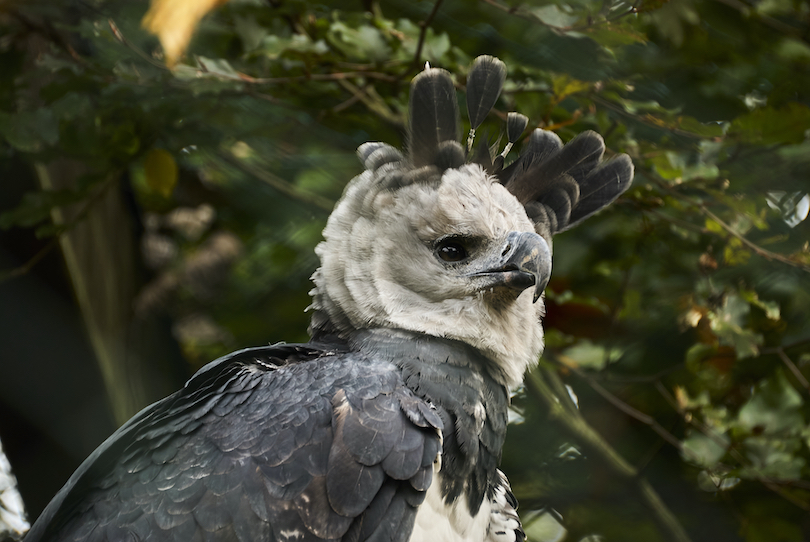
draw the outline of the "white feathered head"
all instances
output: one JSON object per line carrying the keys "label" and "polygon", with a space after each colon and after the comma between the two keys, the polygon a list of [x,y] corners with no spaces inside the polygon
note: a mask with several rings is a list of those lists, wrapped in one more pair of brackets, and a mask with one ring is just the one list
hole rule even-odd
{"label": "white feathered head", "polygon": [[323,230],[325,240],[315,249],[322,263],[314,275],[312,334],[316,339],[330,333],[349,339],[354,331],[373,328],[401,329],[461,341],[478,349],[493,362],[497,376],[507,385],[519,384],[526,369],[536,362],[543,347],[541,295],[551,274],[551,236],[578,223],[616,199],[632,182],[633,165],[625,154],[603,163],[604,141],[594,132],[583,133],[564,146],[556,134],[536,128],[529,136],[518,159],[504,168],[504,158],[525,130],[529,118],[516,113],[508,113],[506,150],[495,156],[485,142],[473,150],[474,133],[497,101],[507,72],[503,62],[485,55],[475,60],[467,79],[467,104],[471,126],[466,149],[459,143],[460,130],[456,91],[449,72],[429,67],[412,81],[409,108],[409,138],[407,155],[384,143],[366,143],[357,150],[366,170],[350,182]]}

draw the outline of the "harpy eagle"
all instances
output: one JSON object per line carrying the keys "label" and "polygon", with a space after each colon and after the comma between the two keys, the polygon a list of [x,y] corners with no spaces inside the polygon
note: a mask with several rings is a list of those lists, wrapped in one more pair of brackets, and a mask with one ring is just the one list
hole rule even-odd
{"label": "harpy eagle", "polygon": [[[475,61],[468,76],[466,94],[471,130],[466,146],[461,144],[456,90],[448,72],[428,67],[413,80],[410,93],[407,154],[383,143],[365,143],[357,151],[366,170],[350,182],[329,219],[316,251],[322,263],[313,276],[311,342],[304,344],[281,344],[240,350],[206,365],[179,391],[141,411],[104,442],[78,469],[34,524],[25,541],[477,541],[504,542],[524,539],[510,486],[498,466],[506,431],[509,391],[536,362],[543,348],[541,295],[551,274],[551,236],[577,223],[615,200],[631,183],[634,168],[626,154],[603,162],[604,140],[593,132],[583,133],[564,146],[556,134],[538,129],[529,134],[519,158],[505,166],[506,153],[473,144],[474,132],[498,100],[506,69],[497,58],[482,56]],[[528,118],[511,112],[507,121],[508,148],[523,135]]]}

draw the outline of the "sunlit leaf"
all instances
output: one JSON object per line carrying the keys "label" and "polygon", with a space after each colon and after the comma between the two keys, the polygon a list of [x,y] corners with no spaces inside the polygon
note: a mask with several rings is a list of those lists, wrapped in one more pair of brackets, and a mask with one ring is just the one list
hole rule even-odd
{"label": "sunlit leaf", "polygon": [[158,37],[164,50],[167,65],[174,66],[182,56],[188,44],[199,21],[210,11],[228,0],[152,0],[150,8],[144,17],[142,23],[144,27]]}
{"label": "sunlit leaf", "polygon": [[693,431],[682,443],[683,447],[682,456],[688,461],[704,467],[711,468],[715,465],[723,458],[730,443],[730,439],[726,435],[713,432],[709,435],[699,431]]}
{"label": "sunlit leaf", "polygon": [[733,346],[739,358],[753,357],[759,353],[759,347],[764,340],[761,335],[743,326],[751,307],[742,298],[735,294],[730,294],[725,297],[723,305],[715,311],[709,314],[712,329],[722,344]]}
{"label": "sunlit leaf", "polygon": [[621,356],[621,351],[614,349],[607,349],[603,346],[595,344],[585,340],[563,351],[563,355],[567,360],[571,360],[578,366],[590,369],[599,369],[604,368],[605,364],[617,361]]}
{"label": "sunlit leaf", "polygon": [[585,91],[591,88],[592,84],[586,81],[577,80],[566,74],[563,74],[552,77],[552,85],[555,97],[559,101],[563,100],[567,96]]}
{"label": "sunlit leaf", "polygon": [[766,434],[792,433],[797,435],[804,427],[804,421],[801,410],[803,399],[796,389],[792,386],[782,371],[778,370],[772,377],[765,380],[756,386],[752,396],[741,408],[738,415],[738,422],[741,427],[750,431],[756,429]]}
{"label": "sunlit leaf", "polygon": [[763,310],[768,318],[772,320],[780,320],[780,307],[778,302],[774,301],[767,301],[759,299],[757,292],[753,290],[741,290],[739,295],[749,303]]}
{"label": "sunlit leaf", "polygon": [[745,439],[743,449],[747,458],[752,464],[740,470],[740,476],[756,479],[763,476],[782,480],[799,480],[802,470],[806,463],[804,459],[798,453],[801,447],[801,441],[797,438],[777,439],[760,436],[753,436]]}

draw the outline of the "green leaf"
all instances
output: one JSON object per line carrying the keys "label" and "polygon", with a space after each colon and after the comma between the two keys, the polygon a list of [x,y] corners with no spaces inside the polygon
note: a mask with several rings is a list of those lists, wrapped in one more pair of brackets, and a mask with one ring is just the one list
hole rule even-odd
{"label": "green leaf", "polygon": [[772,301],[764,301],[758,298],[758,294],[753,290],[741,290],[740,294],[748,303],[761,309],[765,312],[767,318],[773,320],[780,320],[780,307],[778,302]]}
{"label": "green leaf", "polygon": [[296,34],[290,37],[282,37],[274,35],[267,36],[262,42],[260,52],[266,56],[274,59],[279,57],[288,52],[299,53],[313,53],[319,55],[327,53],[329,49],[325,41],[321,40],[314,41],[305,35]]}
{"label": "green leaf", "polygon": [[738,423],[740,427],[750,431],[757,430],[766,435],[782,433],[798,433],[804,428],[804,421],[801,411],[803,403],[802,397],[792,386],[782,371],[778,370],[773,377],[766,379],[755,387],[752,397],[742,406],[738,414]]}
{"label": "green leaf", "polygon": [[41,108],[34,111],[29,111],[12,114],[0,112],[0,132],[10,145],[24,152],[37,152],[43,150],[45,146],[53,145],[59,140],[58,120],[50,109]]}
{"label": "green leaf", "polygon": [[760,144],[799,143],[804,141],[810,128],[810,108],[803,104],[793,102],[779,109],[768,107],[758,109],[735,119],[731,124],[728,135],[744,143]]}
{"label": "green leaf", "polygon": [[589,90],[592,86],[592,83],[585,81],[581,81],[574,78],[567,74],[562,74],[552,77],[552,86],[556,101],[561,101],[567,96]]}
{"label": "green leaf", "polygon": [[75,203],[83,200],[86,196],[86,190],[60,190],[58,191],[43,191],[26,193],[20,202],[15,208],[0,214],[0,229],[8,229],[12,227],[33,227],[50,218],[51,211],[55,208]]}
{"label": "green leaf", "polygon": [[608,48],[612,48],[635,43],[646,43],[647,39],[647,35],[639,31],[628,21],[622,21],[618,23],[614,22],[606,22],[605,24],[595,25],[589,27],[583,31],[586,34],[592,39],[604,47]]}
{"label": "green leaf", "polygon": [[554,4],[549,4],[538,8],[534,8],[530,10],[532,14],[545,24],[560,29],[565,29],[577,22],[578,16],[572,14],[567,6],[562,7]]}
{"label": "green leaf", "polygon": [[563,355],[571,360],[581,367],[596,370],[602,369],[608,363],[612,363],[621,358],[622,352],[617,349],[608,350],[603,346],[595,344],[588,340],[582,340],[573,346],[564,350]]}
{"label": "green leaf", "polygon": [[762,436],[752,436],[744,440],[742,447],[746,458],[752,463],[739,471],[740,477],[757,479],[764,477],[786,480],[800,480],[802,470],[805,465],[805,459],[797,455],[801,448],[801,442],[800,438],[775,439]]}
{"label": "green leaf", "polygon": [[709,317],[711,328],[717,336],[721,344],[733,346],[737,352],[737,357],[741,359],[758,355],[760,346],[763,341],[762,336],[742,326],[750,311],[750,305],[738,295],[732,293],[726,296],[722,306],[715,311],[709,313]]}
{"label": "green leaf", "polygon": [[376,61],[383,61],[391,56],[391,49],[377,28],[367,23],[361,24],[358,28],[354,28],[341,21],[335,21],[331,26],[327,35],[329,43],[346,55],[353,58]]}
{"label": "green leaf", "polygon": [[685,460],[695,463],[706,468],[712,468],[723,458],[730,443],[729,437],[724,434],[714,433],[710,436],[698,431],[692,431],[689,435],[683,442],[682,455]]}
{"label": "green leaf", "polygon": [[685,360],[687,368],[691,371],[696,373],[699,370],[702,363],[713,356],[717,353],[717,347],[709,344],[698,343],[691,346],[687,351]]}

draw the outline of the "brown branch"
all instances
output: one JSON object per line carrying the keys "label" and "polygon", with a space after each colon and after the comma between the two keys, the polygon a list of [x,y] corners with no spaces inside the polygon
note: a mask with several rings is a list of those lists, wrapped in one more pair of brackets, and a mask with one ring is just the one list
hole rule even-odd
{"label": "brown branch", "polygon": [[810,338],[805,339],[801,339],[792,343],[791,343],[777,347],[770,347],[761,349],[760,352],[763,354],[769,354],[776,353],[779,349],[786,350],[790,350],[795,348],[804,347],[810,345]]}
{"label": "brown branch", "polygon": [[23,264],[15,268],[0,273],[0,284],[26,274],[46,255],[58,244],[59,236],[55,236],[33,256]]}
{"label": "brown branch", "polygon": [[629,112],[622,106],[597,95],[591,95],[590,97],[594,102],[610,109],[621,115],[651,127],[669,131],[674,134],[699,140],[705,139],[703,137],[688,131],[663,125],[659,123],[652,122],[644,117]]}
{"label": "brown branch", "polygon": [[586,381],[591,387],[595,391],[616,408],[625,414],[648,426],[663,439],[681,452],[688,452],[683,447],[681,441],[663,427],[651,416],[640,411],[623,401],[600,385],[595,379],[577,367],[557,358],[553,361],[571,371],[579,377]]}
{"label": "brown branch", "polygon": [[810,266],[792,260],[779,254],[772,252],[757,245],[742,235],[712,212],[702,203],[695,202],[686,196],[681,195],[683,200],[688,201],[699,208],[703,214],[720,225],[726,232],[737,239],[754,252],[765,259],[778,261],[798,268],[810,273]]}
{"label": "brown branch", "polygon": [[635,487],[643,502],[647,506],[665,539],[671,542],[689,542],[690,538],[676,517],[668,508],[654,489],[647,481],[639,476],[639,471],[632,466],[589,425],[578,410],[568,407],[564,398],[555,393],[554,388],[560,389],[562,385],[555,372],[541,366],[529,374],[526,382],[528,390],[547,407],[550,417],[593,457],[601,462],[616,476]]}
{"label": "brown branch", "polygon": [[808,381],[795,364],[786,354],[782,348],[777,348],[776,353],[803,387],[810,392],[810,384]]}
{"label": "brown branch", "polygon": [[403,126],[402,118],[398,115],[390,110],[382,98],[377,93],[373,85],[366,85],[362,90],[347,80],[339,80],[338,83],[355,96],[371,111],[386,121],[397,126]]}
{"label": "brown branch", "polygon": [[414,56],[413,65],[413,70],[417,72],[420,68],[421,60],[421,55],[428,28],[438,11],[443,1],[444,0],[436,0],[436,1],[431,12],[425,20],[419,23],[421,29],[417,45]]}
{"label": "brown branch", "polygon": [[351,97],[337,105],[332,108],[332,113],[338,113],[350,107],[356,103],[361,101],[366,95],[366,89],[369,85],[367,84],[362,87],[358,89],[357,93],[352,93]]}
{"label": "brown branch", "polygon": [[254,78],[248,75],[237,72],[239,77],[222,77],[253,84],[268,84],[272,85],[311,81],[341,81],[352,78],[365,78],[382,80],[388,82],[393,82],[398,81],[396,77],[385,73],[366,71],[353,71],[351,72],[341,72],[321,74],[310,74],[298,76],[270,78]]}

